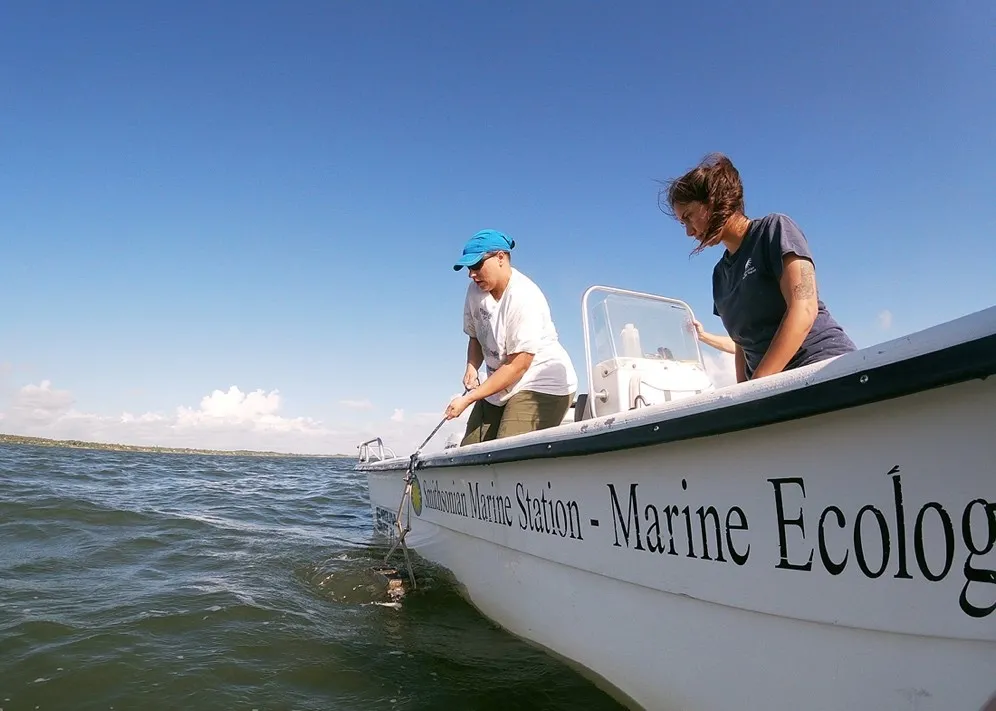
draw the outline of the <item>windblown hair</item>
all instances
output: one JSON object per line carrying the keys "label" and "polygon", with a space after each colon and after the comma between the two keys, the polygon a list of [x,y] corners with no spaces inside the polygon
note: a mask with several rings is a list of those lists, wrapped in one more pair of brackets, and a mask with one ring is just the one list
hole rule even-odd
{"label": "windblown hair", "polygon": [[704,158],[695,168],[678,178],[665,182],[658,195],[659,207],[669,216],[678,219],[675,209],[676,205],[697,202],[703,203],[708,211],[709,217],[706,234],[698,239],[699,243],[693,251],[694,254],[719,243],[722,229],[729,218],[737,214],[745,214],[743,188],[739,173],[728,157],[719,153],[712,153]]}

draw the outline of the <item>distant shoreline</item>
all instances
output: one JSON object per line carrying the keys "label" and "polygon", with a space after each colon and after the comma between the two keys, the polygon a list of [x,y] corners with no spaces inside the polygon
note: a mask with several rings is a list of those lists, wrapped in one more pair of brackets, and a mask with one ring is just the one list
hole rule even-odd
{"label": "distant shoreline", "polygon": [[192,454],[218,456],[238,456],[272,458],[349,458],[348,454],[302,454],[247,450],[221,450],[133,445],[94,442],[75,440],[59,440],[37,437],[4,434],[0,433],[0,444],[41,446],[45,447],[75,449],[127,452],[173,454]]}

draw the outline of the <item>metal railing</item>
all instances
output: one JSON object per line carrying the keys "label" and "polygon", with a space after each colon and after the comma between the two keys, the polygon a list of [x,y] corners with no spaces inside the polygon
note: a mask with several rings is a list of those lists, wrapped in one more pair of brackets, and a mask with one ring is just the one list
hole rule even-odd
{"label": "metal railing", "polygon": [[362,443],[358,446],[359,452],[358,459],[360,463],[381,461],[386,459],[395,458],[396,454],[392,448],[385,446],[381,438],[378,437]]}

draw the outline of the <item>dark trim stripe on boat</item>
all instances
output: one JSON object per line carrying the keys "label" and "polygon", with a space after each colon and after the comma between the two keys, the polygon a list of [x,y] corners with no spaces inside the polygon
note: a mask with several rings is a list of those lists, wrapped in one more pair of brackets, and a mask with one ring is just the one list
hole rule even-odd
{"label": "dark trim stripe on boat", "polygon": [[418,462],[418,469],[490,464],[601,453],[728,433],[873,403],[996,374],[996,333],[971,341],[815,384],[745,402],[737,403],[673,418],[664,418],[638,425],[627,425],[586,436],[499,449],[487,452],[459,454],[447,457],[435,455],[431,463]]}

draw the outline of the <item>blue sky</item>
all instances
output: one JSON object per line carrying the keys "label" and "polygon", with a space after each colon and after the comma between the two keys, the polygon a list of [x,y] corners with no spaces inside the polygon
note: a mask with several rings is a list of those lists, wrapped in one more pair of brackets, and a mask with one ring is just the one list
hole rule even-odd
{"label": "blue sky", "polygon": [[[996,183],[996,10],[991,2],[786,4],[777,2],[686,4],[545,1],[540,3],[241,3],[7,2],[0,9],[0,297],[5,304],[0,349],[0,431],[319,451],[350,451],[367,432],[421,442],[460,385],[466,346],[460,320],[467,275],[450,269],[467,235],[488,226],[515,237],[514,263],[545,290],[564,343],[583,371],[580,295],[593,282],[683,297],[711,331],[722,327],[711,314],[710,274],[720,249],[692,258],[683,229],[657,209],[657,181],[682,173],[710,151],[725,151],[742,172],[748,215],[787,212],[803,227],[814,251],[822,297],[861,347],[996,304],[993,187]],[[120,420],[124,412],[146,420],[141,427]],[[236,386],[229,398],[201,399]]]}

